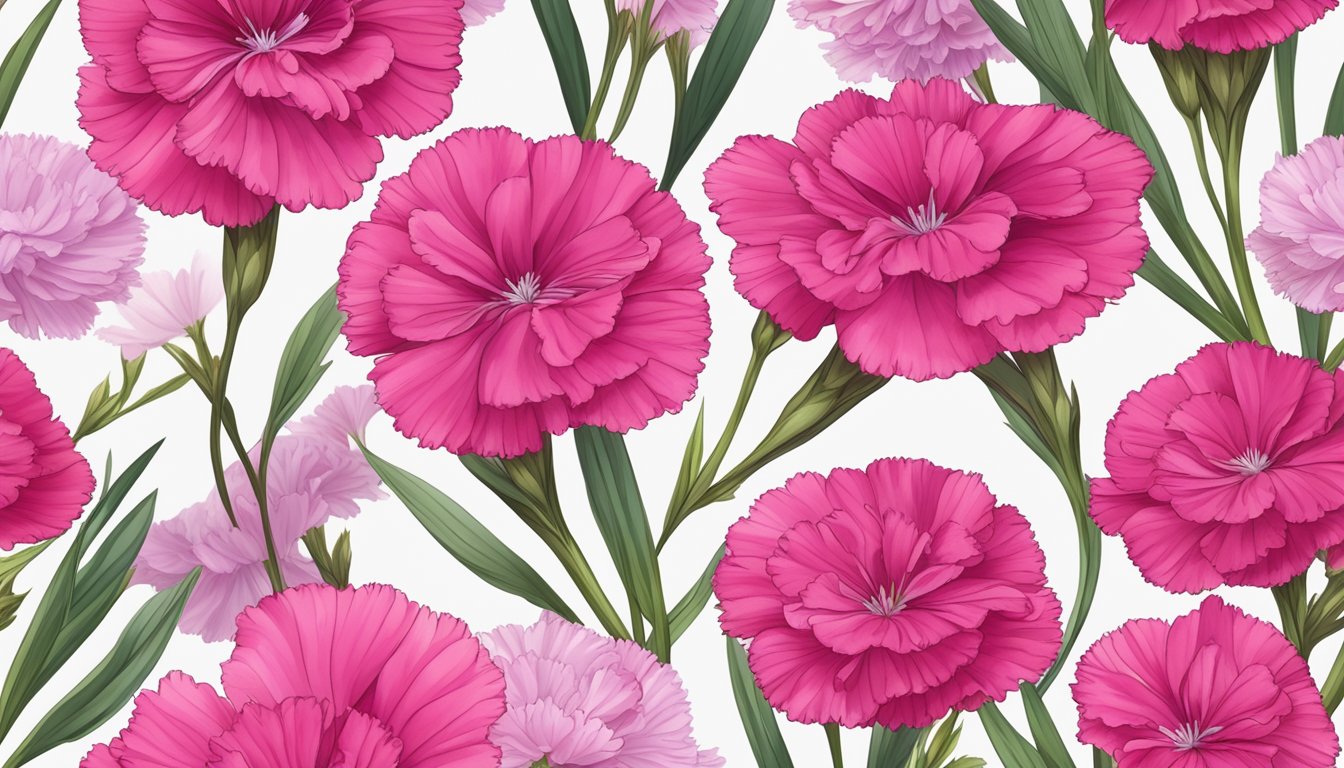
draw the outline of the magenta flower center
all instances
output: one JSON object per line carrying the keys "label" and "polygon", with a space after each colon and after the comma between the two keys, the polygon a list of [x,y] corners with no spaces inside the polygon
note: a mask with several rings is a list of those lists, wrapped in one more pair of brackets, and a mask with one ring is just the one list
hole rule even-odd
{"label": "magenta flower center", "polygon": [[240,30],[243,35],[235,39],[243,45],[253,54],[265,53],[273,51],[302,31],[310,23],[310,17],[305,13],[300,12],[297,16],[281,29],[277,30],[268,29],[258,30],[251,19],[244,18],[247,30]]}
{"label": "magenta flower center", "polygon": [[889,618],[894,616],[903,610],[908,600],[906,596],[901,594],[899,589],[894,585],[889,588],[885,586],[879,588],[876,594],[860,602],[872,614]]}
{"label": "magenta flower center", "polygon": [[1160,732],[1171,740],[1178,751],[1187,751],[1199,748],[1203,740],[1223,730],[1223,726],[1212,726],[1202,730],[1197,720],[1192,723],[1183,724],[1174,730],[1163,727],[1159,727]]}
{"label": "magenta flower center", "polygon": [[527,272],[515,281],[506,279],[507,289],[501,292],[511,305],[528,304],[535,302],[541,294],[541,287],[540,276],[533,272]]}
{"label": "magenta flower center", "polygon": [[929,233],[939,228],[947,219],[948,215],[946,211],[938,212],[934,192],[931,188],[927,204],[921,204],[917,209],[907,206],[905,219],[895,215],[890,218],[894,224],[908,235],[917,236]]}
{"label": "magenta flower center", "polygon": [[1222,463],[1226,468],[1237,471],[1243,476],[1250,477],[1263,472],[1271,466],[1272,460],[1268,454],[1256,448],[1248,448],[1243,454]]}

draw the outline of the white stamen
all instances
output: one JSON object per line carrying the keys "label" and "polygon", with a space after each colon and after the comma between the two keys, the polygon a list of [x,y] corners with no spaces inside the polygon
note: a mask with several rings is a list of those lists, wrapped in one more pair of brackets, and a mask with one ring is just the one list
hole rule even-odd
{"label": "white stamen", "polygon": [[527,272],[515,281],[506,279],[507,290],[501,291],[502,296],[512,304],[527,304],[535,302],[541,293],[541,284],[540,277],[534,272]]}
{"label": "white stamen", "polygon": [[1178,751],[1186,751],[1200,747],[1203,739],[1207,738],[1224,729],[1218,725],[1201,730],[1198,720],[1192,723],[1182,725],[1174,731],[1164,727],[1159,727],[1159,731],[1171,740]]}
{"label": "white stamen", "polygon": [[917,236],[931,232],[944,224],[947,218],[947,212],[938,212],[933,190],[931,190],[927,204],[921,204],[917,210],[907,206],[907,220],[894,215],[890,218],[894,224],[908,235]]}
{"label": "white stamen", "polygon": [[1224,467],[1238,472],[1242,475],[1249,477],[1260,473],[1267,469],[1272,463],[1271,456],[1255,448],[1249,448],[1243,454],[1227,461],[1217,462]]}
{"label": "white stamen", "polygon": [[291,22],[278,32],[268,29],[259,31],[250,19],[245,18],[244,21],[247,26],[247,32],[242,36],[235,39],[242,44],[252,53],[262,53],[271,52],[303,30],[310,21],[310,17],[305,13],[299,13]]}
{"label": "white stamen", "polygon": [[873,614],[889,618],[900,612],[905,606],[905,599],[899,595],[897,588],[893,585],[889,590],[886,586],[880,587],[877,594],[861,601],[862,605]]}

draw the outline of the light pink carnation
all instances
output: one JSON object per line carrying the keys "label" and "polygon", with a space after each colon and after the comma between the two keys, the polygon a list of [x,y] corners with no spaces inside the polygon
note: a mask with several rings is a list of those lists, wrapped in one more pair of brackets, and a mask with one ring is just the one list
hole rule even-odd
{"label": "light pink carnation", "polygon": [[462,621],[416,604],[391,587],[376,585],[339,591],[326,585],[305,585],[268,597],[239,617],[237,645],[223,668],[223,695],[180,672],[170,672],[155,690],[139,694],[130,722],[110,744],[96,746],[80,764],[82,768],[491,768],[499,765],[499,750],[487,740],[488,731],[504,710],[502,674]]}
{"label": "light pink carnation", "polygon": [[104,328],[97,331],[98,338],[120,347],[123,359],[132,360],[184,335],[186,328],[204,320],[223,298],[222,274],[217,262],[197,251],[189,268],[175,273],[165,271],[145,273],[141,277],[141,285],[132,291],[130,297],[118,306],[125,325]]}
{"label": "light pink carnation", "polygon": [[450,114],[459,77],[460,0],[79,0],[81,33],[94,64],[82,68],[78,104],[83,128],[94,138],[89,153],[99,167],[117,177],[122,187],[154,209],[169,215],[202,212],[208,223],[233,226],[257,223],[277,202],[295,212],[307,207],[340,208],[359,197],[383,156],[378,136],[410,137],[433,129]]}
{"label": "light pink carnation", "polygon": [[[706,42],[718,20],[717,11],[718,0],[651,0],[653,4],[651,11],[651,28],[659,34],[659,39],[664,39],[684,30],[689,32],[691,46],[696,47]],[[617,9],[631,12],[637,19],[642,13],[646,0],[616,0]]]}
{"label": "light pink carnation", "polygon": [[1170,374],[1155,377],[1123,402],[1107,430],[1106,467],[1111,476],[1092,480],[1092,516],[1105,533],[1123,537],[1130,556],[1147,580],[1172,592],[1198,592],[1224,585],[1276,586],[1307,570],[1318,551],[1344,541],[1344,373],[1328,374],[1317,363],[1252,343],[1208,345]]}
{"label": "light pink carnation", "polygon": [[1344,311],[1344,137],[1323,137],[1311,143],[1296,156],[1279,158],[1274,168],[1261,181],[1262,224],[1247,238],[1247,246],[1257,254],[1275,291],[1299,306],[1316,313]]}
{"label": "light pink carnation", "polygon": [[636,644],[606,637],[547,612],[533,626],[506,625],[482,636],[482,641],[504,673],[508,710],[491,731],[491,740],[503,750],[502,768],[529,768],[544,757],[551,768],[719,768],[725,764],[715,750],[701,751],[692,737],[690,704],[676,671]]}
{"label": "light pink carnation", "polygon": [[465,0],[460,11],[464,25],[468,27],[480,25],[488,19],[504,9],[504,0]]}
{"label": "light pink carnation", "polygon": [[923,86],[911,80],[899,83],[888,100],[849,90],[803,114],[793,144],[770,137],[744,136],[706,171],[705,186],[722,230],[738,242],[730,263],[739,293],[800,339],[813,339],[824,326],[836,325],[839,347],[867,373],[924,380],[969,370],[1003,351],[1039,352],[1082,333],[1085,323],[1126,292],[1147,251],[1148,240],[1139,222],[1139,199],[1153,172],[1145,157],[1129,138],[1106,131],[1088,116],[1047,106],[1004,106],[978,103],[956,83],[938,78]]}
{"label": "light pink carnation", "polygon": [[1279,630],[1211,596],[1196,610],[1169,623],[1153,619],[1131,621],[1100,639],[1081,659],[1073,692],[1080,714],[1080,741],[1096,746],[1117,760],[1118,768],[1332,768],[1339,753],[1339,742],[1305,662]]}
{"label": "light pink carnation", "polygon": [[833,40],[823,44],[827,59],[842,79],[857,82],[868,81],[875,75],[895,82],[911,78],[926,82],[935,77],[958,79],[967,77],[989,60],[1011,61],[1012,57],[1000,43],[969,0],[791,0],[788,10],[800,27],[813,27],[832,35]]}
{"label": "light pink carnation", "polygon": [[1012,506],[999,506],[979,476],[945,469],[922,460],[885,459],[860,470],[837,469],[827,476],[804,472],[759,498],[748,514],[727,532],[727,553],[713,577],[726,633],[747,640],[749,664],[769,703],[796,721],[847,726],[924,727],[954,710],[969,711],[1039,678],[1053,661],[1061,643],[1060,603],[1045,582],[1043,555],[1022,515]]}
{"label": "light pink carnation", "polygon": [[83,149],[51,137],[31,135],[0,135],[0,318],[23,337],[79,338],[89,330],[102,302],[125,300],[134,284],[144,248],[145,225],[138,215],[136,203],[108,176],[96,169]]}
{"label": "light pink carnation", "polygon": [[1128,43],[1155,43],[1169,50],[1178,50],[1190,44],[1200,48],[1224,54],[1239,50],[1253,50],[1281,43],[1293,34],[1309,27],[1338,5],[1337,0],[1106,0],[1105,11],[1107,26]]}
{"label": "light pink carnation", "polygon": [[[161,590],[172,586],[197,567],[204,569],[180,621],[181,630],[212,642],[233,637],[235,616],[272,591],[264,566],[267,555],[258,506],[242,464],[234,463],[225,473],[239,527],[234,528],[215,490],[204,500],[153,526],[137,559],[133,583],[149,584]],[[322,581],[312,561],[301,552],[299,540],[305,532],[334,518],[349,518],[359,513],[359,501],[383,498],[379,479],[358,450],[350,448],[346,434],[362,431],[372,406],[350,410],[340,404],[355,395],[371,401],[371,387],[345,393],[341,388],[314,413],[277,439],[268,463],[268,510],[282,571],[288,586]],[[362,421],[350,423],[344,415],[357,412]]]}
{"label": "light pink carnation", "polygon": [[453,452],[509,457],[541,449],[543,436],[587,424],[624,432],[679,407],[692,396],[708,348],[709,310],[701,289],[709,262],[698,229],[669,194],[656,191],[647,169],[614,155],[610,145],[566,136],[532,142],[505,128],[460,131],[417,156],[407,173],[385,183],[371,219],[356,226],[340,266],[339,305],[349,316],[343,330],[355,355],[379,356],[371,374],[381,407],[394,417],[397,429],[428,447],[446,447]]}

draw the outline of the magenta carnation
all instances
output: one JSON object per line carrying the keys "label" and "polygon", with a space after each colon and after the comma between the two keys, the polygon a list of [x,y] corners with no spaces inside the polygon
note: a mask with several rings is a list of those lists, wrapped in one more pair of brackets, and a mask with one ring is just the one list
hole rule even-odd
{"label": "magenta carnation", "polygon": [[978,103],[955,83],[937,78],[924,87],[913,81],[900,82],[886,101],[849,90],[803,114],[793,144],[770,137],[744,136],[706,171],[705,187],[722,230],[738,242],[730,264],[739,293],[801,339],[812,339],[825,326],[835,324],[840,348],[867,373],[924,380],[969,370],[1003,351],[1037,352],[1081,334],[1086,320],[1126,293],[1149,245],[1139,220],[1139,199],[1153,171],[1131,139],[1105,130],[1087,116],[1049,106],[1004,106]]}
{"label": "magenta carnation", "polygon": [[1012,57],[1000,43],[969,0],[791,0],[788,11],[800,27],[812,27],[831,34],[834,39],[822,45],[828,60],[842,79],[857,82],[869,81],[874,75],[896,82],[910,78],[925,82],[935,77],[954,79],[967,77],[989,60],[1011,61]]}
{"label": "magenta carnation", "polygon": [[211,224],[235,226],[256,223],[277,203],[297,212],[307,207],[340,208],[359,197],[383,155],[378,136],[408,137],[431,130],[451,113],[460,60],[461,0],[211,0],[79,0],[81,32],[94,64],[82,68],[78,104],[83,128],[94,138],[89,153],[101,169],[117,177],[123,188],[155,210],[171,215],[201,212]]}
{"label": "magenta carnation", "polygon": [[1253,50],[1280,43],[1295,33],[1309,27],[1338,5],[1338,0],[1105,0],[1106,25],[1125,41],[1138,44],[1155,43],[1169,50],[1178,50],[1190,44],[1200,48],[1224,54],[1239,50]]}
{"label": "magenta carnation", "polygon": [[990,699],[1001,700],[1023,681],[1036,681],[1053,661],[1061,643],[1060,603],[1045,582],[1043,555],[1022,515],[1014,507],[999,505],[979,476],[945,469],[922,460],[885,459],[860,470],[839,469],[826,476],[805,472],[763,495],[727,535],[727,553],[713,577],[726,633],[747,640],[750,666],[768,701],[795,721],[849,726],[924,727],[953,710],[974,710]]}
{"label": "magenta carnation", "polygon": [[567,136],[532,142],[505,128],[460,131],[417,156],[406,174],[386,181],[371,219],[356,226],[340,266],[339,305],[349,316],[344,329],[352,353],[379,357],[369,377],[377,384],[379,403],[394,418],[397,429],[428,447],[446,447],[453,452],[509,457],[541,449],[544,433],[559,434],[572,427],[591,424],[617,432],[645,426],[650,419],[678,408],[693,395],[708,347],[709,309],[700,289],[709,263],[699,231],[669,194],[657,191],[646,169],[614,155],[611,146]]}
{"label": "magenta carnation", "polygon": [[1080,712],[1080,741],[1096,746],[1116,759],[1120,768],[1331,768],[1340,750],[1338,740],[1304,659],[1277,629],[1211,596],[1196,610],[1170,622],[1134,619],[1100,639],[1081,659],[1072,691]]}
{"label": "magenta carnation", "polygon": [[[173,517],[154,524],[137,558],[133,582],[169,589],[197,567],[202,569],[200,578],[179,621],[181,630],[214,642],[234,635],[236,615],[272,591],[264,566],[267,556],[259,509],[243,466],[235,462],[224,471],[238,525],[233,526],[216,491]],[[347,434],[360,434],[373,411],[371,386],[338,388],[312,415],[291,425],[276,441],[268,462],[268,509],[282,574],[289,585],[322,581],[314,562],[300,551],[300,538],[311,528],[325,524],[330,518],[351,518],[360,511],[360,501],[383,498],[379,477],[368,465],[361,452],[349,446]]]}
{"label": "magenta carnation", "polygon": [[223,666],[223,695],[178,671],[161,679],[158,690],[139,694],[130,723],[110,744],[94,747],[80,768],[362,768],[495,768],[500,752],[488,740],[488,731],[504,710],[502,674],[462,621],[418,605],[391,587],[376,585],[339,591],[326,585],[304,585],[267,598],[239,618],[236,648]]}
{"label": "magenta carnation", "polygon": [[1344,541],[1344,373],[1328,374],[1317,363],[1252,343],[1208,345],[1170,374],[1155,377],[1125,400],[1108,427],[1105,454],[1109,478],[1093,479],[1091,514],[1104,533],[1123,537],[1131,558],[1147,580],[1170,591],[1195,593],[1222,585],[1276,586],[1306,570],[1318,551]]}
{"label": "magenta carnation", "polygon": [[12,350],[0,348],[0,550],[10,550],[18,543],[35,543],[56,537],[68,530],[91,497],[95,482],[87,461],[76,451],[68,429],[53,413],[51,402],[38,388],[33,374]]}
{"label": "magenta carnation", "polygon": [[145,223],[139,217],[136,204],[110,177],[96,169],[83,149],[51,137],[28,135],[0,135],[0,319],[23,337],[79,338],[88,331],[99,311],[98,303],[125,300],[137,276],[144,248]]}
{"label": "magenta carnation", "polygon": [[505,677],[508,710],[491,731],[491,740],[503,750],[502,768],[529,768],[544,758],[549,768],[719,768],[725,764],[714,750],[700,751],[692,735],[689,700],[676,671],[633,642],[614,640],[548,613],[532,626],[505,625],[481,637]]}
{"label": "magenta carnation", "polygon": [[1262,223],[1247,239],[1247,246],[1256,253],[1274,290],[1297,305],[1313,312],[1324,313],[1344,310],[1344,138],[1327,136],[1312,142],[1297,155],[1280,158],[1261,182]]}

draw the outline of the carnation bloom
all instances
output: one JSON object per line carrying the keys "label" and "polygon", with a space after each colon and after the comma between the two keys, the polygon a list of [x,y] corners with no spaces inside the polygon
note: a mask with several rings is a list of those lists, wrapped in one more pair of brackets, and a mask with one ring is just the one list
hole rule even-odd
{"label": "carnation bloom", "polygon": [[1304,660],[1278,630],[1211,595],[1198,609],[1171,622],[1135,619],[1103,637],[1081,658],[1072,690],[1080,712],[1080,741],[1096,746],[1116,759],[1120,768],[1332,768],[1339,751],[1338,739]]}
{"label": "carnation bloom", "polygon": [[[235,617],[272,590],[265,568],[267,554],[258,506],[242,464],[234,463],[225,473],[238,526],[231,524],[217,491],[171,518],[154,524],[138,557],[132,584],[149,584],[158,589],[170,588],[198,566],[203,570],[180,621],[181,630],[212,642],[233,637]],[[291,585],[322,581],[314,563],[300,551],[299,541],[303,534],[333,517],[348,518],[359,513],[359,501],[383,498],[377,474],[369,467],[361,452],[350,447],[346,435],[361,432],[373,406],[353,410],[332,405],[356,396],[371,404],[372,386],[339,388],[313,415],[290,427],[290,433],[277,438],[270,456],[267,489],[269,518],[285,583]],[[357,414],[360,422],[345,422],[343,416]]]}
{"label": "carnation bloom", "polygon": [[1280,43],[1295,33],[1309,27],[1338,5],[1337,0],[1164,0],[1105,0],[1106,25],[1125,41],[1138,44],[1155,43],[1168,50],[1179,50],[1188,44],[1219,53],[1257,49]]}
{"label": "carnation bloom", "polygon": [[978,103],[955,83],[938,78],[923,86],[911,80],[899,83],[888,100],[849,90],[803,114],[793,144],[770,137],[743,136],[706,172],[705,187],[722,230],[738,242],[730,263],[738,291],[797,337],[811,340],[825,325],[836,325],[839,347],[867,373],[924,380],[969,370],[1003,351],[1037,352],[1081,334],[1086,320],[1125,293],[1149,245],[1139,221],[1139,198],[1153,171],[1131,139],[1105,130],[1087,116],[1045,105],[1007,106]]}
{"label": "carnation bloom", "polygon": [[1282,584],[1307,569],[1318,551],[1344,541],[1344,376],[1325,372],[1317,363],[1252,343],[1209,344],[1171,373],[1158,376],[1127,397],[1108,427],[1104,459],[1111,477],[1092,480],[1091,514],[1104,533],[1123,537],[1130,556],[1147,580],[1172,592],[1198,592],[1226,584],[1268,587]]}
{"label": "carnation bloom", "polygon": [[895,82],[911,78],[924,82],[936,77],[955,79],[967,77],[989,60],[1011,61],[1012,57],[1000,43],[969,0],[792,0],[788,10],[800,27],[812,27],[831,34],[834,39],[822,45],[827,58],[842,79],[858,82],[868,81],[875,75]]}
{"label": "carnation bloom", "polygon": [[340,266],[339,304],[349,317],[343,329],[353,354],[380,356],[369,376],[376,383],[380,406],[394,417],[397,429],[428,447],[447,447],[451,452],[510,457],[541,449],[544,434],[588,424],[624,432],[679,407],[692,396],[708,349],[709,309],[700,289],[709,263],[699,231],[669,194],[657,191],[646,169],[616,156],[609,145],[566,136],[532,142],[505,128],[460,131],[417,156],[407,173],[385,183],[371,219],[356,226]]}
{"label": "carnation bloom", "polygon": [[727,535],[726,554],[713,577],[726,633],[747,640],[749,664],[769,703],[797,722],[863,727],[878,724],[890,728],[927,726],[952,710],[973,711],[989,699],[1002,700],[1023,681],[1036,681],[1052,662],[1061,644],[1060,603],[1045,581],[1043,555],[1022,515],[1013,507],[998,504],[979,476],[945,469],[922,460],[883,459],[861,470],[837,469],[828,476],[805,472],[763,495]]}
{"label": "carnation bloom", "polygon": [[487,19],[503,10],[505,0],[465,0],[460,11],[464,25],[468,27],[475,26],[484,23]]}
{"label": "carnation bloom", "polygon": [[1344,138],[1327,136],[1312,142],[1296,156],[1279,158],[1274,168],[1261,181],[1262,224],[1247,238],[1247,246],[1257,254],[1275,291],[1302,308],[1318,313],[1344,311]]}
{"label": "carnation bloom", "polygon": [[393,588],[381,585],[340,590],[324,585],[303,585],[265,599],[239,617],[236,648],[222,667],[224,696],[178,671],[163,677],[157,690],[141,692],[128,726],[109,744],[96,746],[81,763],[81,768],[445,768],[495,768],[500,752],[487,739],[489,729],[504,710],[502,674],[462,621],[418,605]]}
{"label": "carnation bloom", "polygon": [[502,768],[529,768],[544,758],[551,768],[718,768],[725,764],[715,750],[701,751],[692,737],[690,705],[677,672],[635,643],[606,637],[547,612],[531,627],[503,626],[480,638],[504,674],[508,710],[491,731],[491,740],[503,750]]}
{"label": "carnation bloom", "polygon": [[197,252],[189,269],[180,270],[175,273],[165,271],[146,273],[141,276],[141,284],[119,308],[125,325],[100,329],[97,334],[102,340],[120,347],[124,359],[133,360],[184,335],[187,328],[203,321],[223,298],[222,275],[217,262]]}
{"label": "carnation bloom", "polygon": [[92,164],[83,149],[52,137],[29,135],[0,135],[0,258],[0,320],[7,320],[12,330],[25,337],[79,338],[89,330],[102,302],[124,300],[135,282],[144,247],[145,224],[139,217],[135,202]]}
{"label": "carnation bloom", "polygon": [[[652,0],[650,23],[660,40],[671,36],[683,30],[688,32],[692,48],[698,46],[707,41],[718,19],[716,11],[718,0]],[[631,12],[637,19],[641,16],[646,0],[616,0],[616,9]]]}
{"label": "carnation bloom", "polygon": [[460,0],[307,0],[303,2],[139,0],[79,0],[81,32],[94,64],[82,68],[78,103],[83,128],[94,138],[89,153],[99,167],[117,177],[123,188],[155,210],[171,215],[201,212],[210,224],[236,226],[254,224],[277,203],[297,212],[308,206],[339,209],[358,197],[383,156],[378,136],[410,137],[434,129],[452,111],[452,93],[459,82]]}
{"label": "carnation bloom", "polygon": [[53,413],[50,400],[37,386],[34,376],[12,350],[0,348],[0,550],[10,550],[18,543],[34,543],[53,538],[68,530],[91,497],[95,482],[87,461],[76,451],[68,429]]}

